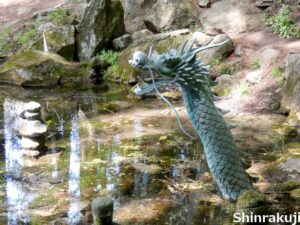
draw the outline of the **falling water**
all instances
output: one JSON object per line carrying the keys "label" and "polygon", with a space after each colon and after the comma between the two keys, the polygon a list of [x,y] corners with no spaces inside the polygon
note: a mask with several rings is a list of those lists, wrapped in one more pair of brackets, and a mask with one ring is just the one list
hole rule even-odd
{"label": "falling water", "polygon": [[80,145],[80,141],[78,123],[78,115],[73,115],[72,118],[71,122],[70,145],[70,155],[69,178],[69,187],[70,201],[70,205],[68,213],[68,220],[70,225],[74,225],[79,224],[80,220],[80,213],[78,203],[79,205],[80,197]]}
{"label": "falling water", "polygon": [[42,34],[43,40],[43,52],[47,53],[48,51],[48,47],[46,37],[44,30]]}

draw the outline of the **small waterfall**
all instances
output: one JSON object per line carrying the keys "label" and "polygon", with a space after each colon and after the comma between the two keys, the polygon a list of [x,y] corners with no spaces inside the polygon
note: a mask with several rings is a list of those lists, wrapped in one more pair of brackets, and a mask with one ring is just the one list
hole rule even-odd
{"label": "small waterfall", "polygon": [[43,52],[47,53],[48,51],[48,47],[45,33],[43,30],[42,34],[43,42]]}

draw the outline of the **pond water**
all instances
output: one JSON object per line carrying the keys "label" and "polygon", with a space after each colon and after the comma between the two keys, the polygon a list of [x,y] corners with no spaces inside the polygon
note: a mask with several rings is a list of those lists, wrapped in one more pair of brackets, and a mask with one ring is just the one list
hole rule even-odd
{"label": "pond water", "polygon": [[[235,205],[223,200],[208,170],[199,140],[193,141],[184,135],[177,126],[175,117],[163,103],[156,99],[138,99],[130,95],[127,89],[119,85],[109,85],[109,88],[95,87],[77,90],[65,88],[48,90],[27,90],[19,88],[1,87],[0,93],[1,129],[0,135],[1,145],[0,180],[0,224],[71,224],[91,224],[90,203],[96,196],[110,196],[114,201],[114,220],[116,224],[155,224],[194,225],[232,224],[232,215],[235,210]],[[245,160],[260,179],[256,181],[258,187],[270,186],[273,182],[255,170],[259,165],[268,166],[281,160],[278,168],[287,173],[280,183],[289,177],[297,178],[299,174],[291,165],[299,164],[298,155],[288,153],[289,142],[297,141],[286,138],[284,117],[279,115],[243,115],[228,117],[240,125],[234,132],[240,148],[246,152]],[[48,152],[38,159],[23,158],[20,154],[20,141],[15,131],[13,122],[10,118],[18,112],[18,107],[11,102],[17,101],[38,101],[43,107],[43,115],[48,126],[47,140]],[[194,133],[180,100],[176,105],[184,125],[190,133]],[[282,200],[275,208],[285,211],[292,209],[292,202]],[[278,176],[271,171],[269,176]],[[285,162],[281,157],[286,157]]]}

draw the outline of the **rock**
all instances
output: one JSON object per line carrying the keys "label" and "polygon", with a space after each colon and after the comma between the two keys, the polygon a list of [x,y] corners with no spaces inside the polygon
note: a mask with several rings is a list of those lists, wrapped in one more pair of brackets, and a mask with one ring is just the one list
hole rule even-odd
{"label": "rock", "polygon": [[278,58],[280,54],[280,51],[272,48],[266,48],[261,50],[258,58],[260,63],[260,65],[263,69],[264,68],[268,67],[274,63],[275,63]]}
{"label": "rock", "polygon": [[29,120],[41,120],[41,116],[40,113],[36,113],[26,112],[25,111],[24,116],[23,118]]}
{"label": "rock", "polygon": [[265,9],[272,5],[274,2],[274,0],[258,0],[255,2],[255,6],[259,8]]}
{"label": "rock", "polygon": [[235,55],[240,57],[243,56],[251,56],[249,55],[253,54],[254,50],[241,45],[237,45],[235,48],[234,53]]}
{"label": "rock", "polygon": [[132,37],[130,35],[126,34],[122,36],[113,40],[113,45],[116,50],[122,50],[128,47],[132,42]]}
{"label": "rock", "polygon": [[33,138],[38,137],[45,134],[47,131],[47,126],[39,121],[29,121],[21,119],[19,119],[18,127],[17,130],[20,135],[26,137]]}
{"label": "rock", "polygon": [[291,199],[298,200],[299,202],[300,198],[300,188],[296,189],[295,189],[290,192],[289,195]]}
{"label": "rock", "polygon": [[[51,22],[47,22],[49,23],[43,23],[38,29],[40,32],[40,34],[45,31],[45,35],[49,51],[54,52],[62,56],[66,59],[70,61],[72,61],[75,54],[75,40],[74,36],[75,34],[75,30],[74,26],[70,24],[68,25],[62,25],[58,26]],[[42,34],[41,36],[36,42],[32,44],[31,49],[36,50],[43,50],[43,43]]]}
{"label": "rock", "polygon": [[40,155],[41,153],[40,151],[36,150],[21,149],[21,154],[28,157],[36,157]]}
{"label": "rock", "polygon": [[30,149],[38,149],[42,147],[44,147],[45,143],[45,138],[41,138],[36,140],[30,138],[22,137],[21,142],[21,148],[29,150]]}
{"label": "rock", "polygon": [[209,0],[198,0],[198,4],[200,7],[207,8],[211,6],[211,2],[213,1]]}
{"label": "rock", "polygon": [[54,53],[47,53],[40,51],[26,51],[15,55],[11,57],[4,63],[0,67],[0,83],[17,85],[25,87],[48,87],[55,86],[61,84],[73,82],[79,82],[88,81],[90,77],[93,73],[91,69],[86,65],[81,63],[72,63],[67,61],[60,56]]}
{"label": "rock", "polygon": [[30,113],[33,113],[40,112],[41,106],[38,102],[30,101],[32,102],[25,103],[24,106],[24,111],[26,111]]}
{"label": "rock", "polygon": [[288,192],[294,190],[292,189],[300,188],[300,183],[296,181],[292,180],[288,180],[290,181],[287,181],[283,183],[278,184],[274,186],[275,191],[282,192]]}
{"label": "rock", "polygon": [[253,30],[257,28],[262,24],[263,24],[263,20],[260,14],[261,10],[254,6],[250,1],[230,0],[225,0],[214,3],[211,8],[208,9],[200,14],[200,19],[205,31],[211,29],[219,29],[227,33],[239,33]]}
{"label": "rock", "polygon": [[137,31],[132,34],[132,36],[131,36],[133,41],[135,41],[139,39],[145,38],[151,35],[153,35],[153,34],[150,30],[146,29],[142,29],[144,30]]}
{"label": "rock", "polygon": [[198,20],[198,15],[199,13],[197,8],[197,4],[192,0],[188,0],[184,1],[184,3],[180,0],[168,1],[162,0],[158,0],[151,9],[147,11],[147,16],[143,19],[145,24],[148,29],[154,32],[160,32],[163,30],[179,29],[185,27],[195,24],[197,24]]}
{"label": "rock", "polygon": [[147,11],[151,9],[155,3],[155,1],[141,0],[123,0],[122,2],[124,9],[124,20],[126,32],[131,33],[141,30],[145,28],[144,22],[144,18],[147,12]]}
{"label": "rock", "polygon": [[107,197],[98,197],[92,201],[92,210],[94,225],[110,225],[112,224],[113,212],[113,204],[114,204],[112,199]]}
{"label": "rock", "polygon": [[224,74],[220,76],[215,80],[219,83],[217,85],[211,88],[211,90],[219,96],[228,96],[231,92],[232,87],[234,84],[234,82],[230,74]]}
{"label": "rock", "polygon": [[285,76],[286,82],[284,86],[282,91],[281,106],[281,111],[285,113],[288,112],[297,114],[300,110],[300,53],[290,53],[287,58],[286,63],[286,67]]}
{"label": "rock", "polygon": [[222,59],[227,56],[234,51],[233,43],[229,37],[230,36],[228,36],[224,34],[220,34],[216,36],[215,36],[211,42],[209,43],[212,44],[216,44],[222,42],[226,40],[230,40],[228,42],[223,45],[219,47],[212,48],[199,53],[198,53],[197,57],[201,59],[204,63],[209,64],[214,58]]}
{"label": "rock", "polygon": [[267,200],[265,195],[254,190],[249,190],[244,192],[238,197],[237,204],[237,209],[239,213],[243,213],[246,215],[252,215],[250,214],[258,215],[262,215],[267,214],[268,210],[269,210],[268,207]]}
{"label": "rock", "polygon": [[262,72],[261,70],[257,70],[255,71],[254,71],[247,73],[246,78],[245,76],[246,81],[252,84],[256,84],[260,83],[260,82],[262,78]]}
{"label": "rock", "polygon": [[85,10],[85,13],[81,22],[78,28],[78,55],[80,60],[84,60],[94,56],[100,50],[105,47],[108,47],[113,39],[121,36],[125,32],[124,21],[124,14],[122,5],[120,1],[112,0],[92,0]]}
{"label": "rock", "polygon": [[197,45],[201,45],[209,43],[213,38],[213,37],[206,34],[202,32],[195,32],[193,33],[193,37],[195,41],[195,42]]}

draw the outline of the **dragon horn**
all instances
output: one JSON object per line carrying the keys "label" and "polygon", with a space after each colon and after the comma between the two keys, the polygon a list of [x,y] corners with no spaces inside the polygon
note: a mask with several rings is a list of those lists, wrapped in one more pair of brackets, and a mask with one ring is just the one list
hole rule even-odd
{"label": "dragon horn", "polygon": [[228,39],[220,43],[209,45],[211,44],[206,45],[195,50],[194,53],[195,54],[199,53],[200,51],[204,51],[204,50],[212,48],[221,46],[227,43],[227,41],[228,43],[230,39]]}
{"label": "dragon horn", "polygon": [[177,56],[179,56],[183,55],[186,45],[188,41],[189,40],[186,41],[182,44],[178,53],[179,55]]}

